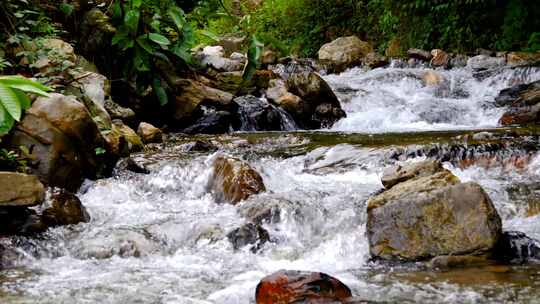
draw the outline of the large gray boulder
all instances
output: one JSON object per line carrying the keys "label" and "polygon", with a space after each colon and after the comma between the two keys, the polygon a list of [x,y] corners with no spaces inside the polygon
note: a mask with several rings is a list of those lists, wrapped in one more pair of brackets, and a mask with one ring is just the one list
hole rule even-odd
{"label": "large gray boulder", "polygon": [[370,248],[370,252],[373,257],[388,260],[417,261],[439,256],[456,255],[477,255],[487,253],[494,247],[502,233],[501,220],[489,197],[479,185],[471,182],[463,183],[448,170],[441,168],[432,174],[434,166],[424,166],[421,171],[417,168],[406,168],[401,170],[407,173],[392,179],[386,179],[394,181],[405,180],[394,185],[389,189],[371,198],[368,202],[367,232]]}
{"label": "large gray boulder", "polygon": [[350,36],[348,37],[341,37],[329,43],[323,45],[320,49],[318,53],[319,60],[333,68],[336,71],[342,71],[350,67],[360,64],[362,59],[368,54],[374,51],[372,46],[367,42],[361,40],[355,36]]}
{"label": "large gray boulder", "polygon": [[25,206],[32,206],[39,205],[43,200],[45,196],[45,191],[43,185],[36,176],[12,172],[0,172],[0,207]]}
{"label": "large gray boulder", "polygon": [[8,144],[14,147],[24,146],[28,147],[34,165],[30,167],[31,173],[37,175],[47,186],[55,186],[72,190],[78,189],[83,178],[94,178],[106,168],[105,155],[97,155],[96,149],[105,148],[106,144],[95,122],[84,105],[71,96],[66,96],[59,94],[53,94],[48,98],[40,97],[35,101],[22,120],[16,127]]}

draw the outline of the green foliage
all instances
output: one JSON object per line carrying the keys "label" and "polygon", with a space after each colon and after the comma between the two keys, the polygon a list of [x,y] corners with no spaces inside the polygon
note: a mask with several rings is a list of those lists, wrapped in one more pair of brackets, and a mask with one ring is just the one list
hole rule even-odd
{"label": "green foliage", "polygon": [[25,172],[27,169],[28,163],[30,159],[30,154],[27,148],[23,146],[21,146],[18,151],[4,149],[4,148],[0,149],[0,170],[5,171],[12,171]]}
{"label": "green foliage", "polygon": [[24,110],[26,110],[31,107],[31,102],[29,98],[26,94],[29,93],[44,96],[48,96],[47,92],[51,90],[50,89],[36,82],[21,76],[0,76],[0,135],[7,134],[13,126],[15,121],[19,121]]}
{"label": "green foliage", "polygon": [[60,33],[59,29],[53,23],[50,17],[44,14],[32,1],[26,0],[3,0],[0,4],[0,9],[4,16],[0,20],[0,24],[11,34],[24,34],[32,37],[41,36],[49,36],[56,35]]}
{"label": "green foliage", "polygon": [[188,21],[185,12],[173,0],[152,0],[148,1],[136,0],[130,0],[126,1],[116,0],[111,8],[113,21],[118,30],[112,39],[112,45],[116,46],[119,52],[118,56],[122,58],[123,74],[127,80],[135,82],[139,94],[143,94],[150,86],[161,105],[168,104],[168,97],[163,86],[163,82],[158,66],[165,64],[171,67],[190,64],[192,60],[189,50],[196,44],[192,26]]}
{"label": "green foliage", "polygon": [[[537,0],[405,0],[401,1],[385,0],[266,0],[259,8],[248,11],[251,21],[251,30],[266,44],[270,44],[285,54],[293,53],[303,56],[315,56],[321,45],[340,36],[355,35],[374,44],[381,52],[386,48],[390,40],[397,39],[404,50],[412,47],[429,49],[442,48],[451,51],[472,51],[478,48],[486,48],[502,50],[536,50],[537,33],[540,26],[540,7]],[[223,34],[224,31],[234,32],[238,29],[228,26],[230,18],[214,14],[206,24],[208,29]]]}
{"label": "green foliage", "polygon": [[248,61],[244,68],[243,75],[243,80],[248,81],[252,79],[260,65],[260,59],[264,45],[253,35],[251,38],[251,42],[248,51],[247,57]]}

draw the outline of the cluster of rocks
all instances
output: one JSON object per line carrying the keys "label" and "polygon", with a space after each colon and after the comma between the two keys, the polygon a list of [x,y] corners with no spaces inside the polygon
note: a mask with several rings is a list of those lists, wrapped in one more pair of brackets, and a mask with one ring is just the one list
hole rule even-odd
{"label": "cluster of rocks", "polygon": [[[385,189],[368,200],[367,237],[372,258],[384,262],[398,263],[409,262],[423,262],[426,268],[443,269],[459,267],[482,266],[505,263],[522,263],[540,258],[540,243],[519,232],[503,232],[500,218],[491,200],[481,186],[473,182],[463,183],[437,161],[425,161],[391,168],[384,171],[381,181]],[[307,302],[328,303],[364,303],[361,299],[353,297],[349,288],[337,279],[323,273],[281,270],[262,279],[256,289],[256,303],[303,303]]]}
{"label": "cluster of rocks", "polygon": [[212,134],[226,133],[232,130],[241,131],[281,131],[301,128],[314,129],[329,126],[345,116],[338,99],[329,86],[317,73],[314,69],[293,72],[289,75],[283,76],[276,72],[276,58],[270,50],[263,53],[263,61],[268,69],[257,70],[251,80],[243,79],[243,69],[247,60],[244,54],[228,51],[223,46],[205,47],[197,53],[196,57],[202,67],[201,76],[191,79],[179,78],[173,75],[167,80],[170,87],[174,89],[176,96],[172,105],[172,126],[189,134],[203,133]]}
{"label": "cluster of rocks", "polygon": [[0,191],[0,236],[19,235],[24,235],[29,236],[46,231],[50,227],[54,227],[75,224],[82,222],[88,222],[90,218],[89,214],[76,196],[68,191],[61,189],[51,189],[49,197],[45,200],[46,196],[45,187],[36,176],[12,172],[0,172],[0,184],[2,184]]}
{"label": "cluster of rocks", "polygon": [[500,120],[500,125],[516,125],[514,124],[522,125],[534,123],[540,123],[540,81],[537,81],[527,84],[518,85],[501,91],[495,101],[496,106],[509,108],[503,115]]}

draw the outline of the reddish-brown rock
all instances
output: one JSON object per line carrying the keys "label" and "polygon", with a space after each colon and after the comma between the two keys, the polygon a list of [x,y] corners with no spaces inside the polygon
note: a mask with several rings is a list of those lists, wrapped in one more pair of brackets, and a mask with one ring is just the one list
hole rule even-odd
{"label": "reddish-brown rock", "polygon": [[256,304],[280,304],[303,303],[332,303],[335,301],[343,302],[352,296],[350,289],[344,284],[335,278],[323,273],[315,272],[308,272],[281,270],[262,279],[256,289]]}

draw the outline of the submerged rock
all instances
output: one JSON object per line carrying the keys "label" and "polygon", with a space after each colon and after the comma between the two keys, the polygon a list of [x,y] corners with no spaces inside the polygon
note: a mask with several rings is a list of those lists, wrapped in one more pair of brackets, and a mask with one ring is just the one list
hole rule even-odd
{"label": "submerged rock", "polygon": [[184,129],[183,132],[187,134],[220,134],[227,133],[231,131],[234,118],[230,112],[211,109],[205,110],[203,116],[190,126]]}
{"label": "submerged rock", "polygon": [[361,40],[355,36],[350,36],[348,37],[342,37],[335,40],[322,46],[318,53],[319,60],[331,66],[337,72],[343,71],[348,68],[361,63],[361,59],[374,51],[372,46],[367,42]]}
{"label": "submerged rock", "polygon": [[[489,197],[477,183],[462,183],[451,172],[436,165],[432,164],[422,169],[406,168],[394,171],[395,178],[387,179],[391,183],[399,179],[401,170],[406,173],[401,178],[419,175],[399,183],[368,200],[368,212],[367,233],[370,246],[370,252],[373,257],[389,260],[397,260],[416,261],[444,255],[475,255],[488,252],[494,247],[502,232],[501,220]],[[438,171],[432,175],[428,173],[433,171]]]}
{"label": "submerged rock", "polygon": [[43,211],[42,216],[42,220],[47,226],[52,227],[76,224],[90,221],[90,216],[78,197],[72,193],[64,190],[60,190],[52,194],[50,201],[50,206]]}
{"label": "submerged rock", "polygon": [[255,253],[261,249],[264,244],[270,240],[269,232],[259,225],[249,223],[233,230],[227,234],[227,237],[232,244],[234,249],[237,250],[249,245],[251,245],[250,250]]}
{"label": "submerged rock", "polygon": [[469,58],[467,62],[467,66],[472,69],[477,71],[494,69],[503,67],[505,64],[505,58],[497,57],[492,57],[484,55],[480,55]]}
{"label": "submerged rock", "polygon": [[350,298],[352,294],[349,288],[339,280],[323,273],[317,272],[308,272],[285,270],[281,270],[262,279],[256,289],[256,304],[281,304],[304,303],[342,303]]}
{"label": "submerged rock", "polygon": [[218,147],[216,146],[212,143],[208,141],[197,140],[197,141],[190,143],[185,146],[185,151],[188,152],[212,152],[218,150]]}
{"label": "submerged rock", "polygon": [[11,206],[34,206],[40,204],[43,200],[45,196],[45,191],[43,185],[36,176],[12,172],[0,172],[0,207]]}
{"label": "submerged rock", "polygon": [[218,156],[213,164],[214,172],[210,182],[209,186],[217,200],[218,201],[226,201],[235,204],[246,199],[252,195],[266,191],[266,189],[262,178],[258,172],[257,172],[246,163],[238,159],[224,156]]}

